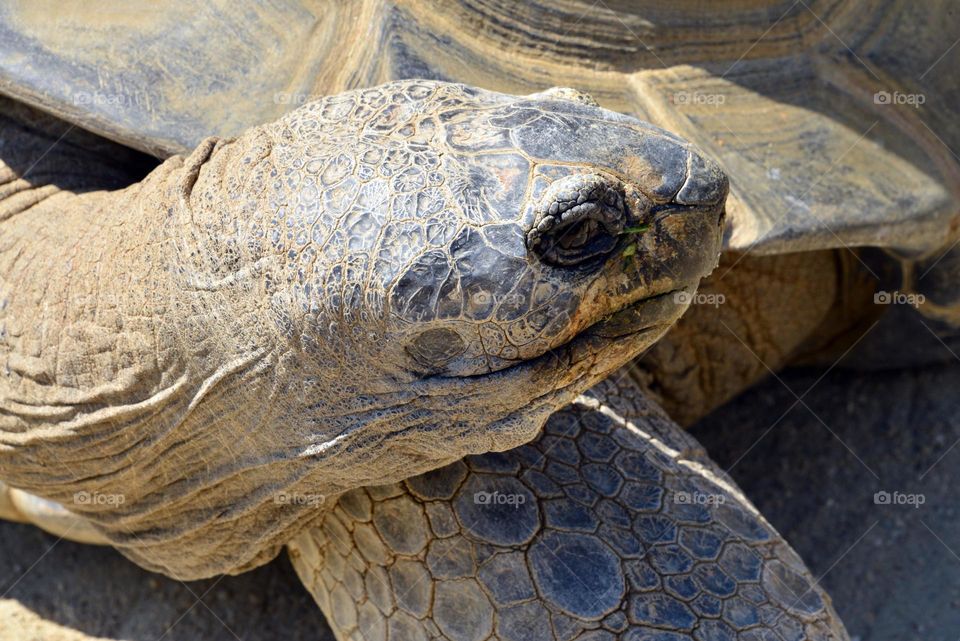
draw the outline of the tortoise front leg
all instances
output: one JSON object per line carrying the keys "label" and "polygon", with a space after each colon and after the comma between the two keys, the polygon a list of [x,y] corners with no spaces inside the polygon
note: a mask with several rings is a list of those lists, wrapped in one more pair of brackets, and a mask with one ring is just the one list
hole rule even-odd
{"label": "tortoise front leg", "polygon": [[362,641],[447,639],[454,641],[497,639],[513,641],[635,641],[821,639],[844,640],[848,638],[827,597],[794,552],[690,437],[641,396],[635,386],[622,377],[619,383],[604,382],[553,416],[536,442],[507,452],[472,457],[399,484],[354,490],[340,497],[324,519],[288,544],[296,570],[328,618],[338,638]]}

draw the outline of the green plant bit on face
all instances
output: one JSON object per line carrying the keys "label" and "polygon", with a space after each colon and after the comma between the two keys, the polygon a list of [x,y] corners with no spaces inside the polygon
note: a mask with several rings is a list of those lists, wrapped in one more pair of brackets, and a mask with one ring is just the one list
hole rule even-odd
{"label": "green plant bit on face", "polygon": [[623,270],[627,268],[630,261],[631,257],[635,255],[637,250],[637,245],[635,242],[631,242],[621,251],[622,266]]}
{"label": "green plant bit on face", "polygon": [[[621,254],[625,267],[631,256],[635,255],[637,251],[637,245],[635,241],[631,242],[622,250]],[[649,230],[649,224],[637,225],[639,226],[627,227],[617,235],[637,235]]]}

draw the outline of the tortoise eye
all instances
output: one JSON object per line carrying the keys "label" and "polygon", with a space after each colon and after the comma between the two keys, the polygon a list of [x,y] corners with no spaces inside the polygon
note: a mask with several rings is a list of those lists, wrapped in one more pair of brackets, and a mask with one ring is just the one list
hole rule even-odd
{"label": "tortoise eye", "polygon": [[563,251],[571,251],[585,249],[590,242],[605,233],[601,228],[600,224],[595,218],[587,218],[576,222],[565,230],[559,239],[557,244],[559,249]]}
{"label": "tortoise eye", "polygon": [[538,256],[542,261],[555,266],[577,266],[610,253],[618,243],[618,238],[625,225],[626,213],[621,184],[612,177],[599,174],[566,176],[553,183],[544,193],[538,206],[533,228],[527,234],[527,248]]}

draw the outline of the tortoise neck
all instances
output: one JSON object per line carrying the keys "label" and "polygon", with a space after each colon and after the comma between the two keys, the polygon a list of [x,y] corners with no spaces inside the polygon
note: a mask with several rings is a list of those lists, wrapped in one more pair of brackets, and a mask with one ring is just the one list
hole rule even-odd
{"label": "tortoise neck", "polygon": [[[206,220],[190,199],[204,197],[203,185],[218,185],[225,174],[215,161],[226,142],[206,141],[191,156],[170,158],[142,181],[119,191],[79,193],[61,189],[0,222],[0,447],[0,480],[58,503],[92,521],[113,544],[148,567],[180,576],[204,576],[267,562],[280,548],[282,541],[323,509],[296,494],[288,504],[276,497],[307,474],[310,462],[294,459],[286,470],[272,469],[268,463],[289,454],[290,445],[270,430],[280,411],[272,399],[277,362],[273,330],[266,326],[261,300],[242,264],[234,271],[219,242],[229,244],[230,203],[224,198],[219,227]],[[122,500],[77,503],[79,495],[123,496]],[[169,483],[172,468],[183,482]]]}

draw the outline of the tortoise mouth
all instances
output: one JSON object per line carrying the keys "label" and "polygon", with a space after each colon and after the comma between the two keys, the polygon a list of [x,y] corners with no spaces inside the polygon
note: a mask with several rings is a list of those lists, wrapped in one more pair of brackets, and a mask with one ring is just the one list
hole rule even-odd
{"label": "tortoise mouth", "polygon": [[661,302],[669,302],[688,289],[684,286],[642,298],[629,304],[587,327],[576,335],[566,344],[569,344],[586,335],[590,335],[610,340],[615,340],[631,336],[639,332],[673,322],[673,317],[667,321],[650,323],[650,319],[641,313],[649,304]]}
{"label": "tortoise mouth", "polygon": [[496,370],[462,375],[440,374],[436,378],[447,379],[452,378],[477,380],[484,379],[509,378],[534,369],[541,377],[575,369],[586,363],[588,371],[575,374],[579,379],[581,375],[596,375],[604,374],[632,359],[642,348],[627,348],[626,342],[645,344],[640,338],[664,333],[679,317],[685,306],[676,302],[675,297],[684,292],[691,293],[697,284],[689,284],[634,300],[581,330],[567,341],[539,355]]}

